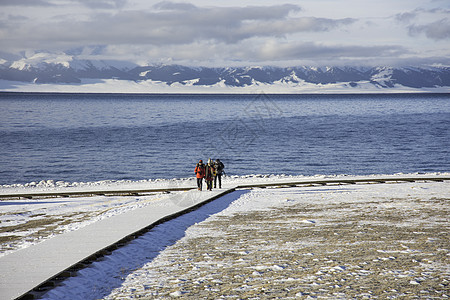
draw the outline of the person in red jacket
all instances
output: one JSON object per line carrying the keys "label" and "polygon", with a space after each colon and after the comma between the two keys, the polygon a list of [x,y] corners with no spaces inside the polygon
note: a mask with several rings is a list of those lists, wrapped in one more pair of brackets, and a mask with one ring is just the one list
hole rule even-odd
{"label": "person in red jacket", "polygon": [[200,159],[195,168],[195,174],[196,174],[198,190],[201,191],[202,189],[202,183],[203,179],[205,176],[205,166],[202,161]]}
{"label": "person in red jacket", "polygon": [[210,160],[209,158],[208,163],[205,168],[205,179],[207,186],[207,190],[213,191],[212,190],[212,188],[214,176],[215,172],[214,165],[211,159]]}

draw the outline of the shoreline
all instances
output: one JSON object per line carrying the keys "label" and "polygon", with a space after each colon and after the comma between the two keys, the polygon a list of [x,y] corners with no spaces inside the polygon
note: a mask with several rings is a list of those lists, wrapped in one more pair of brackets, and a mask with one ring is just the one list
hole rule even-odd
{"label": "shoreline", "polygon": [[93,92],[82,92],[84,91],[76,92],[54,91],[4,91],[0,90],[0,95],[43,95],[56,95],[60,94],[69,95],[118,95],[125,96],[123,95],[136,96],[206,96],[204,97],[213,96],[237,96],[241,95],[246,96],[252,96],[260,94],[268,95],[281,96],[335,96],[358,95],[376,96],[389,95],[407,95],[416,94],[421,95],[425,94],[430,95],[436,94],[434,95],[450,94],[450,88],[446,90],[439,91],[427,90],[397,91],[389,92],[384,91],[360,92],[351,92],[345,91],[341,93],[319,93],[321,92],[313,93],[314,92],[308,93],[301,92],[295,93],[267,93],[262,90],[253,92],[225,93],[216,92],[204,93],[197,93],[193,92],[189,93],[183,92],[112,92],[105,91]]}
{"label": "shoreline", "polygon": [[[22,184],[8,184],[0,185],[0,195],[14,193],[57,192],[86,192],[92,190],[108,191],[130,189],[157,189],[186,188],[196,186],[195,177],[187,177],[187,178],[157,179],[144,179],[136,181],[130,180],[105,180],[89,182],[72,182],[49,180],[43,180],[39,182],[33,182]],[[344,179],[355,180],[367,178],[381,178],[379,177],[394,178],[403,177],[407,178],[415,177],[444,176],[450,176],[450,172],[416,172],[414,173],[378,174],[362,175],[338,174],[319,174],[311,176],[301,175],[269,174],[232,175],[223,177],[224,184],[231,185],[240,185],[261,183],[277,181],[286,182],[331,179]]]}

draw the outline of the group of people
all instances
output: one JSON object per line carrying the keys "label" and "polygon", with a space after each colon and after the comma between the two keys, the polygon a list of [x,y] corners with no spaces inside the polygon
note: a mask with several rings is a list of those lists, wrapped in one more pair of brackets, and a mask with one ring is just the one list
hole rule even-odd
{"label": "group of people", "polygon": [[217,181],[220,189],[222,183],[221,178],[224,173],[224,164],[218,158],[214,163],[212,159],[209,159],[206,165],[200,159],[195,168],[195,174],[196,174],[198,190],[201,191],[202,187],[203,179],[205,179],[207,187],[207,190],[211,191],[213,187],[214,182],[214,188],[217,188]]}

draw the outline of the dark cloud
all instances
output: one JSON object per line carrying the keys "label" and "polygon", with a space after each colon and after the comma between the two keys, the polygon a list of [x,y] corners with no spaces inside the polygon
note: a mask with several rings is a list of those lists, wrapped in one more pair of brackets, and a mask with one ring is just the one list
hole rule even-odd
{"label": "dark cloud", "polygon": [[29,20],[29,18],[25,16],[17,15],[8,15],[7,18],[8,21],[13,21],[11,22],[20,21],[25,21]]}
{"label": "dark cloud", "polygon": [[[407,29],[410,36],[414,37],[420,35],[424,33],[427,38],[435,40],[442,40],[450,38],[450,21],[448,17],[441,17],[450,15],[450,10],[443,8],[437,8],[433,9],[417,9],[413,11],[403,13],[395,15],[396,20],[407,25]],[[424,24],[419,23],[420,18],[424,16],[430,17],[436,20],[436,21]]]}
{"label": "dark cloud", "polygon": [[[86,57],[113,59],[119,57],[136,61],[158,61],[167,60],[200,63],[206,61],[223,65],[236,62],[256,62],[260,64],[302,62],[337,62],[392,61],[408,58],[446,55],[445,47],[434,48],[431,54],[422,49],[432,49],[433,45],[413,45],[414,36],[424,36],[440,42],[449,38],[449,21],[446,9],[427,10],[423,9],[406,10],[390,18],[355,19],[342,17],[330,18],[307,15],[300,6],[291,4],[275,4],[267,6],[201,6],[187,2],[165,1],[145,6],[141,1],[141,10],[132,10],[127,0],[0,0],[0,5],[49,5],[58,3],[56,10],[38,9],[24,10],[14,7],[5,7],[0,24],[1,50],[14,51],[42,49],[57,51],[71,49],[70,54]],[[19,18],[19,10],[28,20]],[[36,11],[39,18],[30,15]],[[392,28],[392,33],[383,29]],[[366,25],[368,20],[372,22],[370,26]],[[48,17],[43,17],[48,10]]]}
{"label": "dark cloud", "polygon": [[97,9],[111,9],[122,8],[127,2],[127,0],[71,0],[71,1],[79,3],[90,8]]}
{"label": "dark cloud", "polygon": [[435,40],[439,40],[450,39],[450,19],[446,18],[424,25],[412,25],[408,27],[410,36],[415,36],[421,34],[425,34],[427,38]]}
{"label": "dark cloud", "polygon": [[408,52],[404,47],[398,46],[357,46],[327,45],[318,44],[318,43],[309,42],[307,43],[279,43],[265,46],[260,49],[258,55],[261,59],[274,60],[278,57],[282,57],[286,60],[319,59],[328,58],[326,59],[345,58],[367,58],[375,57],[379,58],[384,57],[397,57]]}
{"label": "dark cloud", "polygon": [[[82,21],[76,21],[76,17],[71,15],[63,16],[55,16],[37,24],[30,23],[22,24],[11,22],[3,38],[3,42],[21,48],[40,48],[44,45],[68,48],[84,45],[99,44],[120,45],[125,44],[156,45],[161,46],[173,44],[183,44],[201,40],[214,40],[232,43],[260,34],[260,30],[246,27],[244,33],[239,32],[250,23],[260,22],[262,26],[268,27],[264,22],[270,22],[282,20],[289,22],[288,14],[301,10],[297,5],[279,5],[255,7],[217,7],[201,8],[187,3],[160,2],[152,11],[144,11],[117,10],[108,14],[104,13],[100,14],[94,10],[90,14],[83,16]],[[72,0],[88,6],[107,7],[124,5],[124,0],[112,0],[90,1]],[[13,3],[25,4],[27,0],[19,0]],[[272,32],[266,32],[264,36],[270,36]],[[281,31],[277,29],[277,35]],[[40,0],[35,0],[36,4]]]}
{"label": "dark cloud", "polygon": [[222,7],[200,8],[190,4],[183,4],[168,2],[161,2],[155,6],[157,11],[148,12],[142,11],[122,11],[115,14],[104,14],[93,17],[91,21],[79,22],[62,22],[58,24],[48,24],[40,27],[41,38],[45,39],[58,40],[62,42],[73,42],[77,41],[87,43],[122,44],[131,43],[157,45],[182,44],[205,40],[217,41],[229,43],[237,43],[243,40],[255,37],[278,37],[301,32],[308,32],[327,31],[353,23],[354,19],[333,19],[306,17],[291,18],[289,14],[301,10],[297,5],[282,5],[254,7]]}
{"label": "dark cloud", "polygon": [[394,16],[396,20],[402,22],[406,23],[410,23],[422,15],[431,15],[433,16],[446,15],[450,14],[450,10],[444,8],[440,8],[428,9],[419,8],[414,10],[402,13],[399,13]]}
{"label": "dark cloud", "polygon": [[417,12],[413,11],[415,12],[408,12],[402,13],[395,15],[395,19],[400,22],[407,23],[411,22],[413,20],[417,17]]}
{"label": "dark cloud", "polygon": [[168,1],[162,1],[164,2],[160,2],[154,5],[153,8],[159,10],[182,10],[180,11],[192,10],[197,9],[197,6],[194,5],[189,3],[176,3]]}
{"label": "dark cloud", "polygon": [[322,18],[308,17],[302,17],[300,18],[295,18],[284,20],[279,20],[267,22],[265,21],[247,25],[243,25],[241,29],[245,31],[249,31],[250,35],[256,35],[260,36],[269,33],[269,35],[282,35],[301,32],[312,32],[329,31],[339,27],[349,25],[355,22],[357,20],[351,18],[339,19],[338,20]]}

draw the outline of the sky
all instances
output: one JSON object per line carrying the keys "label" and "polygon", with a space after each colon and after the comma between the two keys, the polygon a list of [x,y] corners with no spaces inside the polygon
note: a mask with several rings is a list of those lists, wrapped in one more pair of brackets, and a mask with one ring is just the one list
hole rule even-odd
{"label": "sky", "polygon": [[386,65],[395,66],[450,65],[450,0],[307,0],[301,1],[267,0],[228,1],[200,0],[172,1],[134,0],[0,0],[0,57],[10,53],[32,56],[35,52],[44,51],[74,55],[82,59],[129,60],[140,65],[155,64],[175,64],[205,66],[297,66],[301,65],[318,66],[375,66]]}

